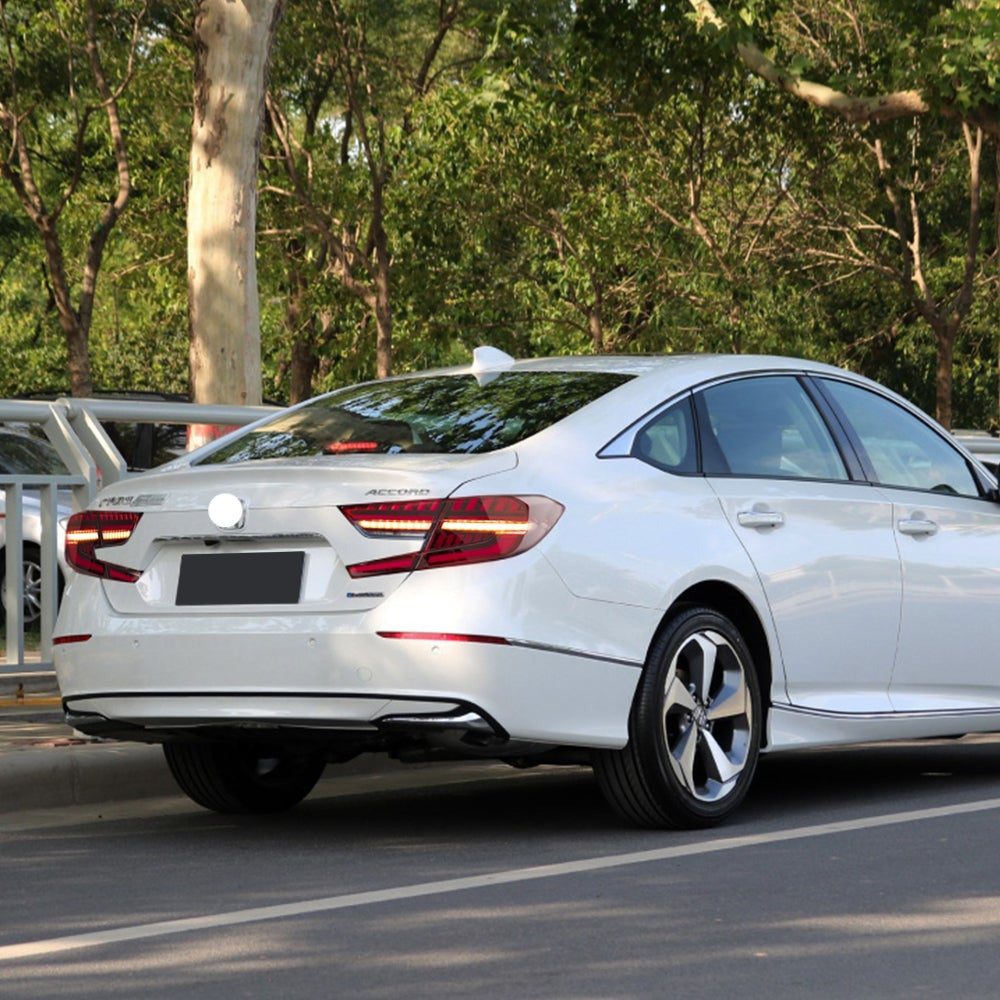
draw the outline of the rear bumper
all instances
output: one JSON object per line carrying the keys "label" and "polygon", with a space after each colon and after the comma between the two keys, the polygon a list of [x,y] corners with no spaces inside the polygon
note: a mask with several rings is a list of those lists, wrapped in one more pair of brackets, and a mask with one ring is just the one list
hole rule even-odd
{"label": "rear bumper", "polygon": [[498,736],[514,741],[556,746],[616,748],[626,744],[629,711],[656,616],[652,610],[585,600],[571,594],[543,560],[535,561],[528,574],[530,554],[502,562],[482,573],[475,567],[415,574],[373,609],[335,613],[288,609],[127,614],[114,611],[98,578],[76,576],[57,623],[57,635],[75,640],[55,645],[54,661],[66,709],[71,715],[108,720],[141,730],[286,728],[380,732],[398,717],[475,714],[486,720]]}
{"label": "rear bumper", "polygon": [[66,711],[74,716],[94,716],[150,731],[199,727],[250,729],[254,727],[380,731],[398,718],[455,715],[470,711],[487,720],[497,735],[535,743],[613,748],[626,744],[628,716],[641,665],[557,648],[446,639],[394,638],[336,628],[327,618],[313,618],[304,623],[288,617],[277,631],[256,619],[212,619],[212,628],[193,632],[189,621],[120,620],[115,632],[56,647],[55,661]]}

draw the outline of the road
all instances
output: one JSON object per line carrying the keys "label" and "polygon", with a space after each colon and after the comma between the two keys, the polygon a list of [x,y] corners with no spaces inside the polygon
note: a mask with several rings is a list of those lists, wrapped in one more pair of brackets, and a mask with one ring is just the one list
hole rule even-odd
{"label": "road", "polygon": [[217,817],[174,797],[98,809],[80,807],[4,817],[0,843],[0,996],[5,1000],[94,997],[108,998],[479,998],[594,1000],[656,997],[827,998],[997,997],[1000,985],[1000,868],[996,832],[1000,814],[1000,738],[979,738],[765,759],[751,796],[736,820],[715,831],[674,833],[628,830],[608,813],[587,770],[454,767],[325,782],[297,811],[265,819]]}

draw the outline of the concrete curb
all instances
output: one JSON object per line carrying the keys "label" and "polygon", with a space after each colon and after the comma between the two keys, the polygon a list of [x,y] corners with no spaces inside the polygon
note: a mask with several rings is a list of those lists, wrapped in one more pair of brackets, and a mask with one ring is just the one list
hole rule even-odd
{"label": "concrete curb", "polygon": [[[76,743],[62,736],[49,742],[0,749],[0,833],[3,829],[3,817],[22,810],[101,805],[151,798],[174,797],[187,801],[171,775],[160,746],[117,742]],[[460,762],[408,764],[391,759],[383,754],[363,754],[347,763],[329,765],[319,785],[340,779],[373,777],[380,784],[403,781],[411,784],[434,783],[443,775],[461,771],[467,766]],[[484,762],[476,762],[471,765],[479,775],[484,772]]]}
{"label": "concrete curb", "polygon": [[99,804],[148,797],[180,794],[159,747],[139,744],[100,744],[56,745],[14,747],[0,752],[0,814],[27,809]]}
{"label": "concrete curb", "polygon": [[54,696],[58,696],[58,689],[53,671],[22,671],[15,673],[0,673],[0,698],[13,697],[19,690],[25,694],[42,694]]}
{"label": "concrete curb", "polygon": [[[169,796],[184,798],[170,772],[160,745],[83,739],[61,721],[61,714],[55,706],[41,704],[41,700],[58,703],[58,691],[51,671],[0,675],[0,700],[14,695],[19,684],[24,698],[16,709],[0,709],[0,833],[4,815],[26,810],[101,805]],[[440,771],[442,764],[402,764],[382,754],[364,754],[345,764],[330,765],[321,781],[352,777],[379,776],[384,779],[427,780]]]}

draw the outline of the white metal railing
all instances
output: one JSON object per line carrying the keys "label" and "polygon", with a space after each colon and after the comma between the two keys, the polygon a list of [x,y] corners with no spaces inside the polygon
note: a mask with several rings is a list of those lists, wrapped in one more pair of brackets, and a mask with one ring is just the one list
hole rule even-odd
{"label": "white metal railing", "polygon": [[[42,429],[70,472],[66,475],[0,475],[0,488],[5,496],[4,593],[6,636],[6,660],[0,663],[0,675],[52,670],[52,638],[57,614],[59,570],[58,549],[60,506],[85,509],[93,499],[99,487],[130,476],[125,461],[100,421],[128,421],[142,423],[207,424],[241,427],[275,411],[275,406],[222,406],[140,400],[63,398],[51,401],[0,400],[0,424],[12,422],[32,424]],[[33,506],[38,503],[40,527],[40,640],[38,661],[26,662],[23,519],[26,488]]]}
{"label": "white metal railing", "polygon": [[38,502],[40,526],[39,564],[41,568],[40,587],[40,669],[51,669],[52,637],[56,617],[58,596],[58,489],[77,489],[86,483],[82,476],[20,476],[0,475],[0,485],[5,495],[4,594],[6,637],[6,663],[0,666],[0,674],[23,668],[25,661],[25,594],[23,521],[25,488],[31,489]]}

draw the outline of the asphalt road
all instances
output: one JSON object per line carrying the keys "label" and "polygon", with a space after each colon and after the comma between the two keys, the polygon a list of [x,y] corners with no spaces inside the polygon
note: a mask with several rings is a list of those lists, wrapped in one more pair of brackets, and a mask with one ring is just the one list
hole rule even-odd
{"label": "asphalt road", "polygon": [[327,781],[296,811],[266,820],[215,816],[174,797],[109,806],[37,811],[4,817],[0,835],[0,998],[97,998],[493,998],[565,1000],[654,997],[995,998],[1000,992],[1000,738],[778,757],[764,762],[749,800],[735,821],[712,832],[686,833],[636,831],[623,827],[607,812],[588,771],[555,769],[457,768]]}

